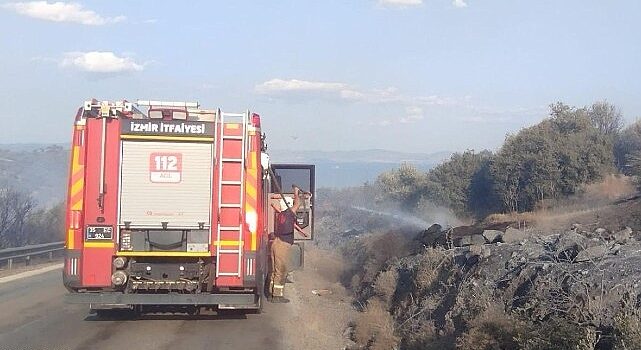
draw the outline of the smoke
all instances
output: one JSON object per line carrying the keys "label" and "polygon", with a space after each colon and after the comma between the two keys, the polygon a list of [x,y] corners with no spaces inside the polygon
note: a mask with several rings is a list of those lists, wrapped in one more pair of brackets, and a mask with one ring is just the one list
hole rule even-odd
{"label": "smoke", "polygon": [[422,229],[426,229],[433,224],[437,223],[445,227],[459,226],[465,224],[448,209],[436,206],[429,203],[421,203],[418,209],[413,213],[409,213],[405,210],[401,210],[396,203],[389,203],[388,201],[387,205],[379,205],[377,209],[371,208],[361,205],[351,205],[351,208],[359,211],[384,217],[390,221]]}
{"label": "smoke", "polygon": [[432,225],[424,220],[420,218],[410,215],[402,213],[396,212],[389,212],[371,209],[359,206],[352,205],[351,208],[368,213],[373,214],[381,215],[408,225],[423,229]]}

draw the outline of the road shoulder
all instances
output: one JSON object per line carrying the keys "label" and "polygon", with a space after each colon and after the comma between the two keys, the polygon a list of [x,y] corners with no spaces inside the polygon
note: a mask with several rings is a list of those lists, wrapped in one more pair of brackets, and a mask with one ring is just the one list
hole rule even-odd
{"label": "road shoulder", "polygon": [[[54,262],[49,264],[33,266],[33,268],[27,269],[23,269],[9,270],[1,271],[0,278],[0,284],[10,282],[24,278],[34,276],[51,271],[63,268],[63,264],[59,262]],[[16,272],[11,274],[3,274],[8,272]]]}
{"label": "road shoulder", "polygon": [[304,269],[293,273],[294,283],[286,285],[286,295],[292,302],[283,305],[290,317],[284,323],[285,327],[284,331],[286,348],[315,350],[328,349],[344,349],[351,344],[347,330],[356,313],[351,304],[351,298],[346,290],[339,282],[343,267],[341,258],[328,251],[306,247]]}

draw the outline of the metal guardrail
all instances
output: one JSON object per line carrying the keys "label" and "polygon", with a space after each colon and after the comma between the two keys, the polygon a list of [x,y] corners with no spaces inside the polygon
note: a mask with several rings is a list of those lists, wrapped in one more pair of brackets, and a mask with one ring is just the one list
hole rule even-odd
{"label": "metal guardrail", "polygon": [[63,250],[65,242],[53,242],[49,243],[29,245],[21,247],[9,248],[0,250],[0,262],[7,261],[8,270],[12,268],[14,259],[24,259],[28,266],[31,257],[44,254],[48,254],[51,260],[54,252]]}

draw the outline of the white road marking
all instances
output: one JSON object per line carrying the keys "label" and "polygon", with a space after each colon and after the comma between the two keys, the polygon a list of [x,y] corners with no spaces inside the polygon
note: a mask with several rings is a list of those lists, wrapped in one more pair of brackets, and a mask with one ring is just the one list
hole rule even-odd
{"label": "white road marking", "polygon": [[28,271],[0,278],[0,284],[9,282],[24,278],[30,277],[51,271],[63,268],[63,263],[59,264],[53,265],[34,270]]}

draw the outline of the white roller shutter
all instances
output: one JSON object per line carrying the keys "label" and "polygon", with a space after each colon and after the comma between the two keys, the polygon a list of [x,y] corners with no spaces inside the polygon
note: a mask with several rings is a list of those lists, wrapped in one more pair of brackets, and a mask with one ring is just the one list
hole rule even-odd
{"label": "white roller shutter", "polygon": [[132,141],[123,141],[122,147],[120,201],[120,225],[130,222],[131,227],[162,227],[162,222],[167,222],[168,228],[197,228],[202,221],[206,227],[210,227],[213,150],[213,145],[208,143],[153,142]]}

